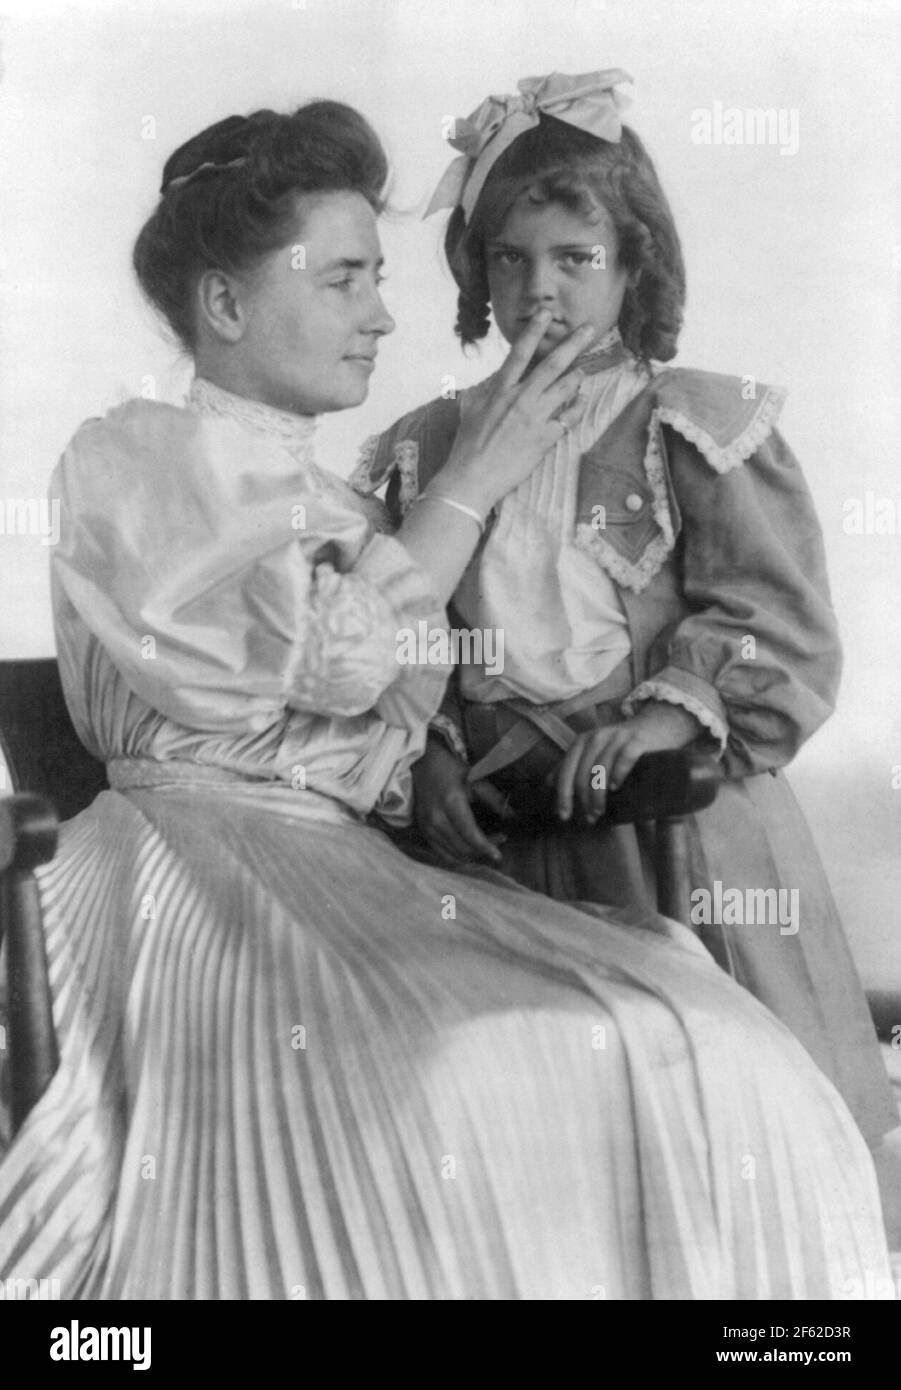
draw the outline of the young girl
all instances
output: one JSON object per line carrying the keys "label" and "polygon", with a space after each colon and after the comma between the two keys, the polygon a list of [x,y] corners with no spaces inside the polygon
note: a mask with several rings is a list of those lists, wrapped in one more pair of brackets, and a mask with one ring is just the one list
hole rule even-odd
{"label": "young girl", "polygon": [[[653,905],[656,895],[649,827],[599,825],[607,790],[618,787],[642,753],[699,743],[720,757],[725,779],[715,804],[691,823],[692,908],[703,940],[720,964],[787,1023],[842,1092],[865,1134],[874,1142],[897,1122],[868,1010],[816,850],[781,769],[833,710],[841,656],[818,524],[802,471],[776,429],[783,393],[757,381],[658,366],[675,356],[686,287],[679,238],[653,166],[636,133],[621,125],[615,88],[625,73],[523,80],[517,96],[490,98],[456,128],[451,143],[464,152],[448,171],[430,207],[454,205],[444,244],[459,291],[456,332],[466,346],[486,336],[490,314],[509,341],[542,309],[551,315],[538,360],[578,324],[592,324],[596,339],[582,359],[581,416],[530,477],[484,518],[485,534],[454,595],[458,626],[503,631],[504,671],[465,664],[432,726],[427,752],[415,772],[418,827],[433,855],[446,864],[487,858],[521,882],[556,898]],[[397,522],[447,456],[469,393],[416,409],[367,446],[353,482],[365,494],[388,482],[387,500]],[[488,837],[472,812],[476,802],[503,816],[505,837]],[[557,827],[530,829],[524,814],[552,801]]]}

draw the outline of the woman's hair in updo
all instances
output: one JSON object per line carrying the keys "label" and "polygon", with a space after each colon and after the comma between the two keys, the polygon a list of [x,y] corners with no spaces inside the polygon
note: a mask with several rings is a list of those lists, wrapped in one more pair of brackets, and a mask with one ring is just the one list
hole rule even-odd
{"label": "woman's hair in updo", "polygon": [[675,355],[685,299],[685,273],[680,244],[673,218],[652,162],[636,133],[624,126],[619,144],[606,141],[542,113],[538,125],[518,136],[492,166],[467,226],[460,206],[452,213],[445,236],[445,252],[459,290],[456,332],[466,346],[486,336],[491,319],[485,245],[497,235],[514,202],[522,196],[534,205],[556,203],[589,218],[604,206],[617,230],[620,264],[636,282],[626,288],[618,327],[626,347],[644,361],[667,361]]}
{"label": "woman's hair in updo", "polygon": [[196,345],[194,292],[199,276],[208,268],[234,274],[250,270],[269,253],[292,242],[297,237],[296,196],[348,190],[362,194],[378,214],[382,211],[388,170],[385,153],[373,129],[359,113],[343,103],[321,100],[307,104],[288,116],[263,109],[247,117],[231,116],[207,128],[177,149],[165,164],[160,203],[139,234],[133,252],[133,266],[144,293],[190,352]]}

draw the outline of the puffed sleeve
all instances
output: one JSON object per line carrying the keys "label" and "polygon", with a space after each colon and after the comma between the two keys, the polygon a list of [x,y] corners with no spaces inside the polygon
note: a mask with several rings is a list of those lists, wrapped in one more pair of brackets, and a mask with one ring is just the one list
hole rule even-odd
{"label": "puffed sleeve", "polygon": [[[389,527],[397,530],[419,490],[420,437],[428,423],[430,406],[405,417],[381,435],[370,436],[362,444],[357,464],[349,479],[349,484],[362,497],[368,499],[385,486],[385,506]],[[459,669],[455,667],[451,673],[439,708],[429,722],[430,732],[437,734],[449,749],[465,763],[469,761],[459,689]],[[452,435],[446,430],[439,442],[438,458],[429,458],[429,477],[444,460]],[[451,610],[452,625],[464,626],[461,618]]]}
{"label": "puffed sleeve", "polygon": [[284,451],[262,439],[259,444],[235,423],[149,402],[132,402],[81,428],[63,458],[51,486],[61,502],[61,537],[53,559],[55,580],[104,648],[130,688],[151,707],[187,727],[221,731],[263,731],[290,709],[335,716],[353,716],[372,711],[388,725],[411,729],[425,723],[440,703],[448,672],[445,667],[402,661],[400,633],[447,626],[425,578],[401,545],[387,535],[372,535],[367,518],[335,487],[325,486]]}
{"label": "puffed sleeve", "polygon": [[660,636],[652,653],[651,676],[634,691],[624,707],[629,714],[645,699],[661,699],[684,705],[721,744],[726,775],[739,778],[786,764],[833,710],[841,669],[841,654],[836,621],[830,598],[822,536],[810,493],[796,458],[775,429],[745,463],[720,473],[711,467],[698,450],[674,432],[667,431],[666,440],[674,493],[681,516],[681,587],[692,612]]}

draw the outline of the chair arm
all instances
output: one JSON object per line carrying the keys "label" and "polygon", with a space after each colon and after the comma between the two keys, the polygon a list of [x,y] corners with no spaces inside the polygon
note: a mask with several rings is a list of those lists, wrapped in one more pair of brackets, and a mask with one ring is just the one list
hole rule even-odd
{"label": "chair arm", "polygon": [[637,760],[630,774],[620,788],[608,794],[604,821],[619,824],[641,821],[678,819],[708,807],[715,800],[722,777],[720,765],[711,757],[688,748],[647,753]]}
{"label": "chair arm", "polygon": [[866,989],[867,998],[876,1031],[881,1041],[892,1044],[896,1048],[901,1047],[901,993],[900,989]]}
{"label": "chair arm", "polygon": [[52,859],[56,848],[58,823],[54,808],[46,799],[26,793],[0,799],[0,940],[5,932],[9,996],[8,1010],[12,1124],[17,1131],[59,1066],[38,889],[33,873],[35,867]]}
{"label": "chair arm", "polygon": [[29,872],[35,867],[52,859],[56,851],[58,820],[55,810],[46,798],[26,793],[17,793],[0,799],[0,876],[8,871]]}
{"label": "chair arm", "polygon": [[712,804],[716,797],[721,778],[720,766],[714,759],[689,748],[648,753],[637,760],[630,775],[619,789],[608,796],[605,820],[609,823],[655,821],[657,906],[660,913],[690,925],[690,852],[687,816]]}

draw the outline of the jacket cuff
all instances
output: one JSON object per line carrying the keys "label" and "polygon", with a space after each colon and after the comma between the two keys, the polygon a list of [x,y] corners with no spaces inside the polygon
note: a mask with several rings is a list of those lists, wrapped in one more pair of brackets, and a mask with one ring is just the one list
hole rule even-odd
{"label": "jacket cuff", "polygon": [[375,434],[368,437],[361,447],[357,464],[347,480],[350,487],[361,496],[371,496],[384,483],[387,471],[384,466],[380,466],[377,457],[381,436]]}
{"label": "jacket cuff", "polygon": [[668,666],[655,676],[644,681],[623,701],[622,710],[627,717],[634,715],[638,705],[649,700],[656,700],[679,705],[695,717],[717,745],[716,754],[720,758],[725,751],[729,734],[725,707],[716,689],[708,682],[678,667]]}

